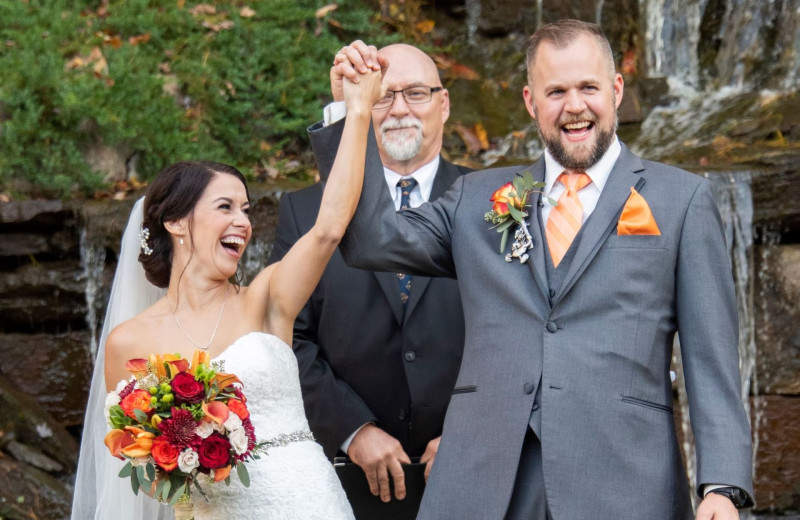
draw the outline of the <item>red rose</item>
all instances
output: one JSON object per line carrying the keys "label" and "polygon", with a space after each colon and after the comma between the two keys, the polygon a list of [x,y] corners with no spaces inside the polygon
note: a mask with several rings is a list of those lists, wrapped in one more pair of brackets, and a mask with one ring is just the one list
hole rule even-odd
{"label": "red rose", "polygon": [[121,400],[120,406],[127,416],[133,419],[137,419],[134,410],[138,409],[142,411],[146,414],[152,410],[150,393],[144,390],[134,390]]}
{"label": "red rose", "polygon": [[180,372],[172,379],[170,383],[172,390],[176,397],[176,402],[179,404],[183,403],[192,404],[200,402],[203,398],[205,394],[204,385],[195,379],[193,375],[188,372]]}
{"label": "red rose", "polygon": [[156,463],[166,471],[172,471],[178,466],[178,458],[180,453],[180,449],[172,445],[167,439],[161,436],[153,440],[153,441],[150,453]]}
{"label": "red rose", "polygon": [[213,469],[217,468],[221,468],[229,465],[231,461],[231,446],[228,440],[218,433],[214,433],[202,441],[198,451],[200,464],[205,467]]}

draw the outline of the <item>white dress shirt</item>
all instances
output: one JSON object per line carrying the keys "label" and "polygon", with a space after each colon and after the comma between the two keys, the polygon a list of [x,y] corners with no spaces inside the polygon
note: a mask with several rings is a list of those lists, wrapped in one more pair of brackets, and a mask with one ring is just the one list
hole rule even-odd
{"label": "white dress shirt", "polygon": [[[591,178],[592,182],[577,192],[579,198],[583,207],[583,216],[582,223],[586,221],[595,208],[609,175],[621,152],[621,146],[615,135],[614,140],[600,160],[584,172]],[[556,202],[565,190],[565,186],[556,179],[566,169],[555,160],[546,148],[545,153],[545,182],[542,212],[542,222],[546,224],[553,206],[547,198]]]}

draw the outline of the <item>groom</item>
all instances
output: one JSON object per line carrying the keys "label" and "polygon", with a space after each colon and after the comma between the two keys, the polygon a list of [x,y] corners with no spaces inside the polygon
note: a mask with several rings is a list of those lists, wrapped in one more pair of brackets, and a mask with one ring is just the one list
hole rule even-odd
{"label": "groom", "polygon": [[[442,440],[420,511],[419,519],[583,519],[686,519],[693,515],[674,424],[669,370],[674,336],[679,333],[698,460],[696,492],[703,496],[696,518],[738,519],[736,508],[752,506],[750,428],[740,399],[736,308],[731,272],[721,225],[709,183],[696,175],[634,156],[616,137],[616,110],[623,96],[623,78],[615,72],[611,48],[598,26],[574,20],[563,20],[543,27],[531,37],[527,51],[528,85],[522,90],[527,110],[536,121],[547,152],[532,166],[489,170],[460,178],[443,198],[402,213],[392,212],[379,175],[366,175],[361,202],[340,250],[352,266],[458,278],[463,300],[467,330],[462,366],[445,421]],[[508,257],[509,245],[500,253],[500,236],[483,217],[493,207],[503,215],[515,197],[495,198],[497,190],[526,171],[546,186],[530,197],[529,216],[510,230],[529,229],[531,249],[521,231],[518,248],[530,257]],[[342,52],[349,59],[338,64],[338,75],[354,76],[359,65],[377,63],[374,49],[357,42]],[[316,151],[335,150],[340,124],[310,134]],[[375,147],[367,153],[367,170],[381,171]]]}

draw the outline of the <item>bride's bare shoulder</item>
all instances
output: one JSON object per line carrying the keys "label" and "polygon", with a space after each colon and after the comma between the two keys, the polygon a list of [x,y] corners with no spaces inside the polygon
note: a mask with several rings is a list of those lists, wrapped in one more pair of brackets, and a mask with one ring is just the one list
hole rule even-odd
{"label": "bride's bare shoulder", "polygon": [[106,340],[106,346],[107,356],[124,355],[127,360],[145,350],[152,351],[152,342],[158,335],[163,319],[163,311],[157,302],[151,307],[134,317],[116,326],[109,334]]}

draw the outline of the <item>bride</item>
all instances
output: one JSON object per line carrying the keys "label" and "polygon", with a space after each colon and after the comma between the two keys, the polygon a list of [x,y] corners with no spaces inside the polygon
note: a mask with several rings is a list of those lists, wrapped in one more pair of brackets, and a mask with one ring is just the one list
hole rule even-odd
{"label": "bride", "polygon": [[[190,360],[194,349],[204,349],[214,361],[224,361],[226,370],[242,379],[257,439],[271,445],[267,454],[248,464],[251,486],[245,489],[233,475],[230,485],[204,486],[211,500],[194,499],[196,520],[236,519],[352,519],[351,510],[332,467],[310,433],[304,413],[295,358],[290,348],[294,320],[313,290],[355,211],[361,188],[372,104],[381,97],[381,71],[374,71],[362,77],[357,85],[346,81],[345,94],[348,115],[340,145],[315,226],[295,244],[282,261],[262,270],[247,288],[230,282],[252,234],[249,195],[242,173],[232,167],[212,162],[182,162],[163,170],[149,188],[143,205],[138,201],[125,234],[104,331],[119,323],[102,342],[96,363],[84,431],[72,513],[72,519],[171,519],[172,510],[141,493],[135,497],[128,481],[117,476],[123,463],[111,456],[101,442],[108,429],[103,414],[105,391],[116,389],[118,382],[129,377],[124,364],[130,358],[146,358],[149,353],[179,353]],[[154,286],[167,289],[161,297],[124,258],[136,249],[147,280]],[[156,302],[125,322],[150,302]]]}

